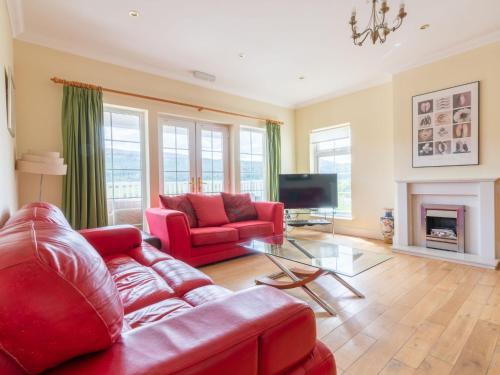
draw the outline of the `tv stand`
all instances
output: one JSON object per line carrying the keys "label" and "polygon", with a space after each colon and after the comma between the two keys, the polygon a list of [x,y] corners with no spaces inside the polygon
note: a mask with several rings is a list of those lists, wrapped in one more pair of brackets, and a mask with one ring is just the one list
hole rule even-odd
{"label": "tv stand", "polygon": [[[310,212],[295,212],[291,213],[289,209],[285,209],[285,213],[284,217],[285,221],[285,234],[288,235],[288,227],[294,227],[292,228],[301,227],[321,225],[332,225],[333,230],[334,221],[333,218],[329,220],[325,218],[309,219],[304,219],[292,218],[292,214],[298,215],[303,214],[310,214]],[[332,235],[334,231],[332,230]]]}
{"label": "tv stand", "polygon": [[288,226],[297,227],[309,226],[316,225],[327,225],[332,224],[332,222],[324,219],[307,219],[309,220],[301,219],[296,219],[292,220],[288,220],[287,223]]}

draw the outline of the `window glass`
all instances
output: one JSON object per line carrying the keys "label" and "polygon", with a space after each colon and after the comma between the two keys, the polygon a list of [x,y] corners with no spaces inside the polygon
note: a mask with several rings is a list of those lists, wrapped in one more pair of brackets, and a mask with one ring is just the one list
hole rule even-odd
{"label": "window glass", "polygon": [[105,107],[104,114],[105,158],[106,186],[108,209],[108,220],[110,225],[131,224],[142,228],[143,220],[143,212],[145,208],[145,193],[143,189],[145,184],[143,132],[144,125],[143,121],[144,117],[141,111],[126,110],[109,107]]}
{"label": "window glass", "polygon": [[[314,173],[336,173],[338,186],[338,206],[335,210],[335,217],[351,218],[352,214],[351,185],[351,146],[350,125],[341,126],[324,130],[314,131],[311,135],[311,150],[313,151],[314,165]],[[323,214],[330,215],[333,213],[331,209],[322,209],[318,210]]]}
{"label": "window glass", "polygon": [[260,201],[265,200],[265,157],[264,153],[265,145],[265,134],[263,130],[256,128],[241,128],[240,133],[240,191],[251,193],[252,197],[255,201]]}

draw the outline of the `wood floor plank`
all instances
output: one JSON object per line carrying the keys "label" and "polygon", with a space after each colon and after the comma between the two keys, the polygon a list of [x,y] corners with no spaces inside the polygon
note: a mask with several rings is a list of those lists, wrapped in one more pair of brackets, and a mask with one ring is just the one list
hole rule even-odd
{"label": "wood floor plank", "polygon": [[435,357],[431,356],[427,356],[423,363],[419,367],[415,373],[415,375],[449,375],[452,369],[452,365]]}
{"label": "wood floor plank", "polygon": [[420,366],[427,356],[429,352],[446,327],[429,322],[425,322],[419,326],[413,335],[397,353],[394,358],[408,366],[416,369]]}
{"label": "wood floor plank", "polygon": [[475,288],[475,282],[474,285],[472,277],[469,283],[455,283],[455,287],[452,296],[436,311],[430,316],[428,320],[437,324],[447,326],[459,310]]}
{"label": "wood floor plank", "polygon": [[337,366],[343,369],[347,369],[371,347],[377,340],[361,333],[355,336],[345,344],[341,347],[334,353]]}
{"label": "wood floor plank", "polygon": [[493,270],[485,270],[479,281],[479,284],[490,286],[495,286],[498,278],[497,271]]}
{"label": "wood floor plank", "polygon": [[475,375],[486,374],[494,354],[498,339],[498,335],[500,332],[500,326],[486,321],[478,320],[465,345],[451,373],[457,375]]}
{"label": "wood floor plank", "polygon": [[391,331],[384,334],[368,349],[364,355],[360,358],[350,367],[346,370],[345,374],[354,375],[370,375],[379,373],[393,357],[402,346],[414,332],[412,328],[404,325],[396,324]]}
{"label": "wood floor plank", "polygon": [[420,300],[411,310],[407,315],[405,315],[401,321],[402,324],[405,324],[413,327],[417,327],[445,302],[450,296],[451,292],[447,291],[437,288],[435,288],[425,295]]}
{"label": "wood floor plank", "polygon": [[395,359],[392,359],[384,368],[379,374],[382,375],[412,375],[415,373],[415,369],[412,368],[407,366],[403,363]]}
{"label": "wood floor plank", "polygon": [[490,364],[488,370],[487,375],[500,375],[500,340],[497,339],[497,345],[495,349],[495,351],[490,362]]}
{"label": "wood floor plank", "polygon": [[375,320],[364,328],[362,332],[367,335],[376,339],[389,334],[394,328],[401,319],[407,314],[410,309],[411,308],[407,306],[394,305],[389,308]]}
{"label": "wood floor plank", "polygon": [[431,352],[432,355],[452,365],[454,365],[461,351],[469,337],[481,313],[483,305],[479,304],[472,300],[468,300],[462,306],[445,330]]}
{"label": "wood floor plank", "polygon": [[495,286],[482,312],[481,319],[489,321],[495,324],[500,324],[500,285],[495,285]]}
{"label": "wood floor plank", "polygon": [[365,328],[369,324],[380,316],[388,307],[384,305],[377,304],[367,308],[349,319],[332,331],[321,340],[328,345],[331,350],[335,351],[346,343]]}

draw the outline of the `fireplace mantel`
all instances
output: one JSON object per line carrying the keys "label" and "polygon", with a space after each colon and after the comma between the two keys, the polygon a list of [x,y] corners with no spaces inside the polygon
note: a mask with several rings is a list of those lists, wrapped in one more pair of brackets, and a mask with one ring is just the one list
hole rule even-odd
{"label": "fireplace mantel", "polygon": [[[495,185],[498,178],[485,177],[487,178],[430,179],[409,179],[396,181],[395,233],[393,250],[414,255],[436,258],[460,263],[489,268],[496,268],[499,262],[499,252],[495,231],[495,202],[496,196]],[[466,243],[465,254],[427,248],[419,230],[421,218],[420,208],[421,204],[460,204],[466,206]]]}
{"label": "fireplace mantel", "polygon": [[491,182],[495,183],[500,177],[496,178],[492,177],[486,177],[484,178],[470,178],[448,179],[406,179],[396,180],[396,183],[462,183],[487,182]]}

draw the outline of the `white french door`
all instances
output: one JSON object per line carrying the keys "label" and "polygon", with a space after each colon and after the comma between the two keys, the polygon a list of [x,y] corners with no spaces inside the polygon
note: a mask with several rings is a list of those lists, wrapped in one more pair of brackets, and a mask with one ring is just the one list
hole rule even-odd
{"label": "white french door", "polygon": [[164,195],[176,195],[189,192],[198,193],[213,194],[223,191],[229,191],[228,154],[228,128],[222,125],[200,122],[184,119],[161,117],[159,121],[160,125],[161,165],[161,190]]}

